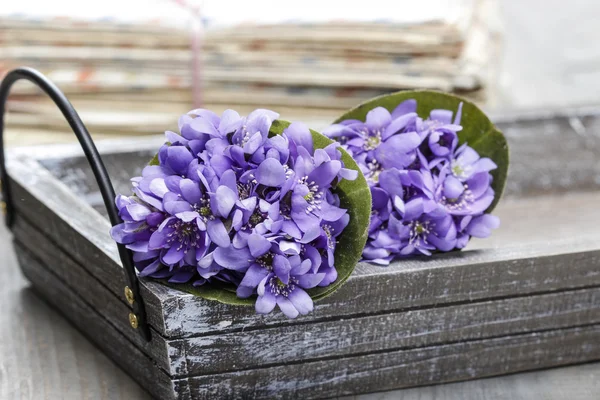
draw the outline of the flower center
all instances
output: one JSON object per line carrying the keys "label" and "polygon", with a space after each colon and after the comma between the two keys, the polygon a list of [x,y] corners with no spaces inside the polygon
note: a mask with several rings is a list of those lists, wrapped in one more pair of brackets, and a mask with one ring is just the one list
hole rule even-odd
{"label": "flower center", "polygon": [[274,257],[273,252],[272,254],[270,251],[265,254],[257,258],[256,261],[257,263],[266,269],[270,271],[273,269],[272,265]]}
{"label": "flower center", "polygon": [[456,160],[455,159],[451,161],[451,168],[452,174],[456,177],[460,179],[464,179],[467,178],[473,167],[469,166],[464,166]]}
{"label": "flower center", "polygon": [[212,213],[212,211],[210,207],[210,198],[206,195],[202,198],[201,198],[199,202],[195,204],[193,204],[193,208],[197,211],[203,221],[205,222],[208,220],[213,218]]}
{"label": "flower center", "polygon": [[427,244],[427,237],[430,233],[432,228],[435,227],[435,223],[428,221],[420,222],[422,221],[414,221],[409,224],[410,227],[409,244],[413,244],[415,247],[419,247],[421,240],[425,244]]}
{"label": "flower center", "polygon": [[319,187],[314,181],[308,182],[308,176],[305,176],[297,181],[299,182],[297,183],[306,185],[309,191],[303,198],[307,201],[308,205],[305,210],[306,214],[310,213],[316,209],[321,209],[321,205],[322,200],[321,199],[323,194],[319,191]]}
{"label": "flower center", "polygon": [[252,228],[261,223],[267,218],[267,214],[261,212],[259,208],[257,207],[251,216],[250,216],[248,224],[249,224],[251,228]]}
{"label": "flower center", "polygon": [[178,251],[183,249],[186,254],[190,248],[199,247],[199,241],[201,237],[197,224],[193,222],[184,222],[178,219],[171,227],[175,230],[167,235],[167,244],[172,245],[178,243],[179,245],[177,248]]}
{"label": "flower center", "polygon": [[287,285],[280,280],[280,279],[276,277],[272,277],[269,282],[269,287],[272,294],[276,296],[281,295],[287,298],[295,288],[298,282],[298,280],[291,276],[289,282]]}
{"label": "flower center", "polygon": [[334,231],[334,229],[329,225],[323,225],[322,229],[325,233],[327,237],[327,241],[329,249],[334,249],[335,247],[336,242],[333,237]]}
{"label": "flower center", "polygon": [[475,199],[473,194],[466,183],[463,184],[464,190],[462,194],[457,198],[449,198],[443,195],[441,203],[449,210],[452,211],[456,211],[468,209]]}
{"label": "flower center", "polygon": [[378,129],[378,131],[370,132],[368,133],[363,145],[364,150],[368,150],[367,151],[376,149],[381,143],[381,133]]}
{"label": "flower center", "polygon": [[372,161],[368,163],[367,164],[368,170],[366,174],[365,173],[366,178],[371,185],[377,184],[379,180],[379,176],[383,169],[379,163],[375,160]]}
{"label": "flower center", "polygon": [[246,144],[248,143],[253,134],[252,134],[247,130],[246,126],[244,126],[242,127],[243,131],[243,135],[238,139],[238,145],[242,147]]}
{"label": "flower center", "polygon": [[237,183],[238,197],[239,195],[240,200],[243,200],[249,198],[252,191],[252,185],[248,183],[246,184],[241,183]]}

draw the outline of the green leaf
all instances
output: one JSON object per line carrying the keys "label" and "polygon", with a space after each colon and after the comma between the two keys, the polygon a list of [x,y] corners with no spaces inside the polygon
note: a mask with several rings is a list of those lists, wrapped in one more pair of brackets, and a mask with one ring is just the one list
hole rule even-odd
{"label": "green leaf", "polygon": [[156,154],[155,154],[153,158],[152,158],[148,164],[150,166],[155,166],[159,165],[158,153]]}
{"label": "green leaf", "polygon": [[494,209],[501,197],[505,186],[509,162],[508,146],[504,135],[496,128],[485,114],[475,105],[469,101],[457,96],[441,92],[422,90],[402,91],[387,95],[380,96],[367,101],[338,118],[335,123],[348,119],[355,119],[364,121],[368,112],[373,109],[380,106],[392,111],[402,102],[409,99],[416,99],[418,115],[424,118],[428,117],[432,109],[447,109],[456,112],[459,104],[463,103],[461,123],[463,128],[458,134],[460,144],[467,143],[483,157],[488,157],[496,163],[498,168],[492,171],[493,180],[492,187],[495,192],[494,202],[490,206],[486,212],[490,212]]}
{"label": "green leaf", "polygon": [[[359,172],[357,179],[353,181],[342,180],[333,191],[340,196],[341,207],[347,209],[350,216],[349,224],[338,238],[338,243],[335,253],[335,264],[338,274],[337,280],[327,287],[311,289],[307,291],[315,301],[323,298],[335,292],[350,276],[361,257],[368,235],[368,229],[371,211],[371,193],[365,178],[356,163],[347,152],[339,148],[342,153],[342,157],[345,167]],[[222,285],[208,284],[198,287],[188,284],[172,284],[165,280],[158,280],[166,285],[206,299],[212,300],[231,305],[254,305],[255,297],[247,299],[241,299],[237,297],[233,285]],[[314,148],[323,148],[334,142],[316,131],[311,130]],[[269,136],[280,135],[291,124],[287,121],[275,120],[270,128]],[[148,165],[158,165],[158,159],[156,155]]]}

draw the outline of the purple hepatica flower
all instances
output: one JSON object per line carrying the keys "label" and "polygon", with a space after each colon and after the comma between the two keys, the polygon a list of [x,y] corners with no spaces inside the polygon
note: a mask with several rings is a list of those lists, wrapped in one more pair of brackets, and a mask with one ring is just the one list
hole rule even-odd
{"label": "purple hepatica flower", "polygon": [[308,289],[316,287],[323,279],[325,275],[324,273],[313,274],[309,272],[311,265],[310,260],[306,259],[303,262],[300,256],[294,256],[287,258],[280,255],[275,255],[273,259],[273,271],[263,278],[259,284],[257,289],[258,297],[256,304],[256,311],[261,314],[269,314],[277,305],[288,318],[296,318],[299,314],[304,315],[310,313],[313,309],[313,302],[311,298],[304,289]]}
{"label": "purple hepatica flower", "polygon": [[492,175],[488,172],[497,167],[490,159],[480,157],[475,150],[465,144],[458,148],[458,134],[462,129],[461,122],[462,104],[457,108],[455,116],[452,110],[433,110],[425,121],[416,114],[417,104],[415,100],[406,100],[390,113],[382,107],[375,108],[367,114],[366,121],[347,120],[328,128],[325,132],[339,141],[350,151],[370,184],[373,202],[369,238],[363,252],[363,259],[382,264],[388,264],[393,258],[421,254],[429,255],[433,252],[465,247],[471,236],[486,237],[499,225],[498,219],[484,213],[494,200],[494,192],[491,187]]}
{"label": "purple hepatica flower", "polygon": [[[405,114],[393,119],[389,111],[382,107],[378,107],[368,112],[365,122],[351,120],[331,127],[325,130],[325,134],[331,137],[341,139],[342,142],[355,158],[365,154],[362,158],[367,169],[376,171],[382,168],[404,168],[412,163],[415,159],[416,151],[423,139],[416,131],[406,131],[407,127],[415,125],[417,114],[413,112]],[[375,183],[376,179],[370,181]]]}
{"label": "purple hepatica flower", "polygon": [[464,144],[458,148],[451,159],[450,164],[451,174],[463,182],[471,178],[475,174],[490,171],[497,168],[496,164],[489,158],[481,158],[477,152],[466,144]]}

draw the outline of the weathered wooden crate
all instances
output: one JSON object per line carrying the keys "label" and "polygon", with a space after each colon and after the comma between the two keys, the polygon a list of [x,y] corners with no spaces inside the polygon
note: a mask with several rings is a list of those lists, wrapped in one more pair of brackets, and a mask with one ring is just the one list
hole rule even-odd
{"label": "weathered wooden crate", "polygon": [[[512,161],[506,197],[497,210],[503,225],[488,241],[474,241],[466,251],[396,262],[388,267],[360,264],[345,286],[331,296],[317,303],[314,313],[291,321],[278,313],[258,317],[252,308],[230,306],[198,298],[143,278],[141,285],[153,338],[147,343],[128,324],[129,306],[122,292],[126,283],[95,181],[77,145],[12,151],[7,160],[15,208],[14,241],[23,272],[41,295],[156,398],[318,398],[461,380],[600,359],[600,115],[600,110],[582,110],[559,114],[510,115],[494,119],[510,140]],[[158,139],[99,143],[99,147],[118,192],[129,193],[129,177],[136,175],[162,141]]]}

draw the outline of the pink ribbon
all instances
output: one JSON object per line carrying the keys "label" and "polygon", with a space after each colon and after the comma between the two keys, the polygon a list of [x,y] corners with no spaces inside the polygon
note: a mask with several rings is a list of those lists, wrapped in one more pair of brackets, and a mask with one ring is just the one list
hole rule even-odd
{"label": "pink ribbon", "polygon": [[192,5],[185,0],[170,0],[188,11],[194,16],[191,32],[190,48],[192,55],[191,65],[192,81],[192,88],[193,104],[194,108],[202,108],[203,100],[202,62],[201,59],[202,44],[203,26],[201,12],[201,7]]}

